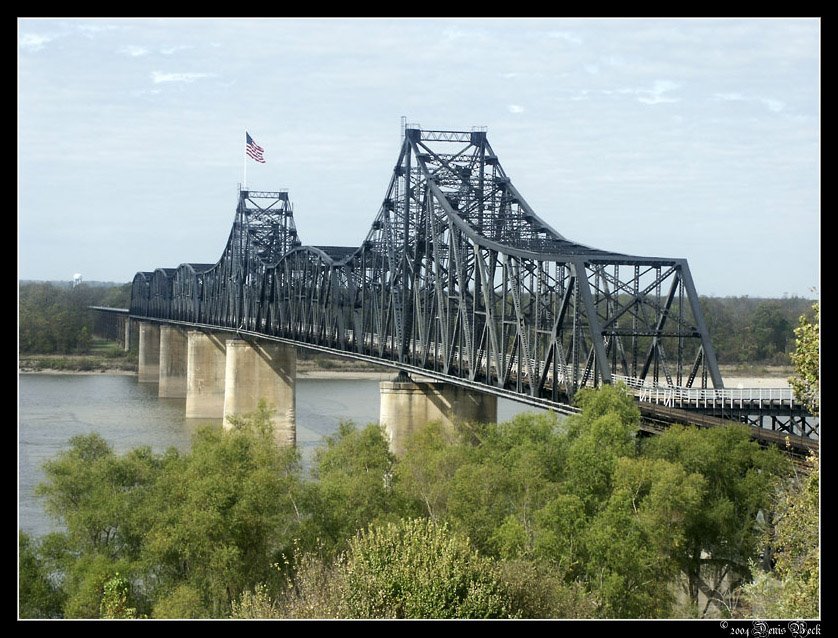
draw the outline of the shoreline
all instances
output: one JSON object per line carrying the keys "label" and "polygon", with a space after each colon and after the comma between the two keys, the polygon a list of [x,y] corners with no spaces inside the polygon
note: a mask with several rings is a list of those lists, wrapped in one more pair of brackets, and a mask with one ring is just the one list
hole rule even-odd
{"label": "shoreline", "polygon": [[[337,378],[359,380],[376,380],[385,381],[390,380],[396,375],[395,371],[374,372],[376,371],[330,370],[315,370],[301,371],[297,373],[297,378],[318,379],[330,379]],[[29,368],[19,368],[18,375],[32,375],[36,374],[56,376],[61,375],[84,376],[93,376],[97,375],[108,376],[137,376],[137,372],[133,371],[117,369],[81,370],[42,369],[38,370]]]}
{"label": "shoreline", "polygon": [[[298,371],[296,377],[302,379],[334,379],[391,381],[397,373],[394,369],[381,371],[365,370],[312,369]],[[747,388],[789,388],[788,375],[777,373],[762,376],[750,375],[739,375],[723,376],[726,389]],[[44,368],[39,370],[28,368],[19,368],[18,375],[40,374],[53,376],[62,375],[88,376],[95,375],[122,376],[137,376],[137,371],[119,369],[79,370],[68,370]]]}

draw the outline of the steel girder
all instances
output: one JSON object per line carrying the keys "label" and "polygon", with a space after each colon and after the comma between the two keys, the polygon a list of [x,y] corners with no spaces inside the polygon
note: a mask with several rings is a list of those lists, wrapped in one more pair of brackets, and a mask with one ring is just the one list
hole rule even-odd
{"label": "steel girder", "polygon": [[241,192],[234,225],[221,259],[216,265],[184,264],[177,268],[137,273],[132,290],[131,316],[161,318],[250,331],[398,363],[452,377],[559,402],[567,401],[579,388],[622,380],[632,385],[724,386],[685,259],[630,256],[592,248],[567,240],[536,215],[506,175],[484,132],[431,131],[408,127],[383,203],[364,242],[357,248],[301,246],[286,193]]}

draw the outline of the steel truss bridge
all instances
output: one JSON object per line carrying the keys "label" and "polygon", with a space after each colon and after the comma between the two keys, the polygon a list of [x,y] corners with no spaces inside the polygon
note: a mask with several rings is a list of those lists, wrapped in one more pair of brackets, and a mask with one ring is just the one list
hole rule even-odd
{"label": "steel truss bridge", "polygon": [[233,226],[223,253],[216,264],[184,263],[177,267],[138,272],[133,280],[130,318],[183,325],[281,341],[375,363],[565,413],[573,413],[572,398],[580,388],[623,382],[637,395],[646,424],[652,428],[679,421],[709,425],[731,419],[752,424],[756,437],[807,449],[818,445],[818,423],[788,391],[726,391],[686,259],[635,256],[588,247],[565,238],[537,215],[507,176],[484,131],[439,131],[408,127],[383,202],[361,246],[305,246],[299,238],[288,192],[241,190]]}

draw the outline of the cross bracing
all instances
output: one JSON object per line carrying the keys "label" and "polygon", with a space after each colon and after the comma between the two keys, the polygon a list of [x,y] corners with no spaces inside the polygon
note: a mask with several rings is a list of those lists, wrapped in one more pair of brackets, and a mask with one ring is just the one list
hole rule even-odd
{"label": "cross bracing", "polygon": [[628,378],[643,386],[724,387],[687,263],[684,259],[636,256],[592,248],[569,240],[552,228],[532,209],[507,176],[484,131],[432,131],[408,127],[384,199],[364,241],[357,247],[303,246],[298,237],[287,192],[242,191],[227,246],[217,264],[188,264],[135,275],[131,314],[252,331],[388,361],[458,379],[559,402],[568,401],[579,388]]}

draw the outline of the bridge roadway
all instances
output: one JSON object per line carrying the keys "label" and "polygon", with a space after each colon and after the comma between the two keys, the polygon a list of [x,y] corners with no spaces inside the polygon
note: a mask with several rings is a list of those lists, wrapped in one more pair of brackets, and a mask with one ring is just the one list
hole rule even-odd
{"label": "bridge roadway", "polygon": [[[641,414],[641,431],[656,435],[672,424],[686,424],[701,427],[718,427],[734,422],[750,423],[753,438],[767,444],[773,444],[799,456],[819,447],[818,427],[805,420],[796,424],[806,435],[796,434],[786,421],[796,414],[806,415],[802,406],[795,404],[793,393],[789,388],[737,388],[733,389],[691,388],[655,385],[633,377],[614,375],[613,383],[623,383],[637,399]],[[104,330],[107,321],[100,321],[98,333],[116,340],[126,339],[126,350],[130,333],[128,321],[177,326],[183,329],[230,335],[250,342],[270,341],[369,363],[409,374],[416,378],[424,378],[567,415],[578,413],[578,409],[569,403],[522,393],[514,389],[498,387],[420,367],[357,352],[347,351],[248,330],[239,330],[192,322],[141,317],[131,317],[128,309],[91,307],[99,317],[109,316],[116,326]],[[774,427],[756,425],[764,418]],[[481,368],[487,363],[484,357]]]}
{"label": "bridge roadway", "polygon": [[[434,381],[410,381],[404,376],[382,385],[381,423],[390,429],[429,418],[492,419],[498,396],[566,414],[574,413],[573,396],[581,388],[624,382],[635,393],[649,428],[676,420],[707,426],[721,419],[750,423],[757,439],[789,441],[800,450],[818,444],[818,424],[791,396],[739,394],[726,391],[687,259],[633,255],[582,245],[563,236],[532,209],[505,171],[484,130],[440,131],[407,124],[385,196],[364,240],[354,246],[311,246],[301,242],[288,192],[241,189],[227,245],[216,263],[181,262],[179,266],[138,271],[132,283],[129,317],[140,322],[140,381],[159,381],[161,396],[187,395],[187,413],[243,410],[261,392],[287,402],[282,425],[291,441],[294,431],[295,346],[376,363]],[[392,430],[391,443],[405,432]]]}

